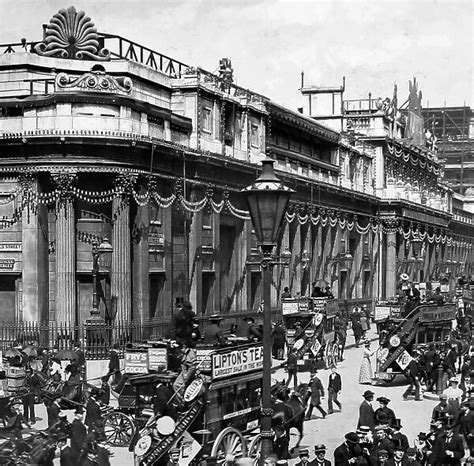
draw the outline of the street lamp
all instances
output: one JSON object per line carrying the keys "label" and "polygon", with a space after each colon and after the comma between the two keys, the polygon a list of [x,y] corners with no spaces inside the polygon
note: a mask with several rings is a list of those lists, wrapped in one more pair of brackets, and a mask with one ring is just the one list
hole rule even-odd
{"label": "street lamp", "polygon": [[87,337],[88,347],[91,347],[94,343],[99,344],[102,340],[105,320],[101,317],[99,307],[98,286],[97,277],[101,271],[109,271],[111,262],[113,249],[107,238],[104,238],[100,245],[95,241],[92,242],[92,271],[93,285],[92,308],[89,316],[86,320]]}
{"label": "street lamp", "polygon": [[275,248],[290,196],[295,191],[283,185],[274,172],[272,159],[268,158],[262,161],[262,172],[259,178],[251,185],[242,190],[247,202],[253,226],[257,239],[257,243],[263,256],[260,264],[262,275],[263,301],[264,305],[263,316],[263,369],[262,392],[262,406],[261,410],[262,418],[261,433],[262,443],[260,459],[261,465],[272,452],[273,448],[273,435],[271,425],[272,420],[271,397],[271,371],[272,367],[271,348],[271,302],[270,290],[272,275],[272,266],[276,264],[272,259],[272,255]]}

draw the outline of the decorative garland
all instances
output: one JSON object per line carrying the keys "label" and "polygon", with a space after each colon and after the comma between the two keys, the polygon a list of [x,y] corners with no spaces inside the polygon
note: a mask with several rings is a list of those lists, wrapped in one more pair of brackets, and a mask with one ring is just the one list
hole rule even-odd
{"label": "decorative garland", "polygon": [[404,148],[397,149],[394,144],[387,141],[387,147],[390,154],[396,156],[394,157],[400,158],[406,163],[410,162],[414,167],[418,166],[423,169],[427,168],[428,172],[432,172],[437,175],[439,175],[441,170],[433,164],[426,160],[422,160],[421,158],[416,158],[409,152],[405,152]]}

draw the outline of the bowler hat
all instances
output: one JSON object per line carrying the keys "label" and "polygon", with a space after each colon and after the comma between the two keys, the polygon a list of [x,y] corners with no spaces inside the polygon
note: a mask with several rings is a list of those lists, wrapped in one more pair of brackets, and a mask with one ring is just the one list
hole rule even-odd
{"label": "bowler hat", "polygon": [[218,321],[222,320],[222,317],[221,316],[217,314],[214,314],[209,317],[210,322],[211,321]]}
{"label": "bowler hat", "polygon": [[301,449],[299,453],[299,455],[300,457],[305,456],[309,456],[309,450],[307,449]]}
{"label": "bowler hat", "polygon": [[366,390],[363,394],[362,396],[365,398],[369,398],[373,396],[375,393],[369,390]]}
{"label": "bowler hat", "polygon": [[317,444],[316,446],[315,444],[314,450],[315,454],[318,453],[322,452],[326,452],[326,446],[323,444]]}
{"label": "bowler hat", "polygon": [[350,443],[357,443],[359,442],[359,438],[355,432],[350,432],[345,435],[345,437],[346,441]]}

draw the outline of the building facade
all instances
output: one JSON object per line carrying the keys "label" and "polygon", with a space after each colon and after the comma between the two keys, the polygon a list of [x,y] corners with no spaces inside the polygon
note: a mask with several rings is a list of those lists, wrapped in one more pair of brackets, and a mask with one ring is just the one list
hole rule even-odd
{"label": "building facade", "polygon": [[[233,84],[231,63],[223,58],[218,75],[192,67],[115,35],[96,33],[92,21],[71,7],[54,15],[41,41],[3,45],[0,60],[0,308],[3,321],[83,323],[92,309],[92,246],[108,238],[113,247],[111,270],[100,270],[98,288],[100,314],[106,322],[168,320],[178,299],[189,299],[200,317],[217,312],[231,318],[259,311],[261,300],[261,275],[257,265],[258,247],[240,190],[256,179],[261,159],[272,156],[279,177],[295,191],[276,252],[291,251],[289,267],[275,267],[272,288],[273,307],[277,310],[283,286],[289,286],[293,295],[309,295],[313,281],[324,280],[338,299],[349,305],[395,296],[397,276],[408,271],[416,282],[440,279],[449,258],[470,273],[472,265],[472,214],[465,211],[462,199],[453,201],[452,191],[443,181],[435,152],[408,143],[402,133],[407,123],[399,123],[372,103],[355,111],[341,101],[342,115],[307,115],[280,106],[268,98]],[[67,46],[61,37],[74,37]]]}

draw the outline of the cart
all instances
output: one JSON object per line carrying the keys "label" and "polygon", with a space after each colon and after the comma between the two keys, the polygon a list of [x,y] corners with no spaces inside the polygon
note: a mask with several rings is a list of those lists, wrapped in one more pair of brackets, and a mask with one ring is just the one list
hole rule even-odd
{"label": "cart", "polygon": [[178,415],[174,422],[165,416],[157,419],[150,418],[139,434],[134,449],[136,464],[144,466],[166,463],[169,450],[174,449],[179,452],[178,464],[185,466],[191,463],[198,464],[208,458],[212,458],[215,464],[226,464],[230,457],[236,459],[258,451],[259,447],[260,394],[263,369],[263,344],[239,344],[220,348],[201,346],[197,348],[197,357],[200,375],[188,383],[178,404]]}
{"label": "cart", "polygon": [[[337,364],[339,360],[339,344],[334,329],[334,321],[339,308],[336,302],[327,298],[306,298],[302,307],[301,300],[294,299],[284,300],[282,304],[283,320],[287,335],[287,347],[297,350],[298,366],[298,371],[308,371]],[[305,303],[309,300],[309,304]]]}

